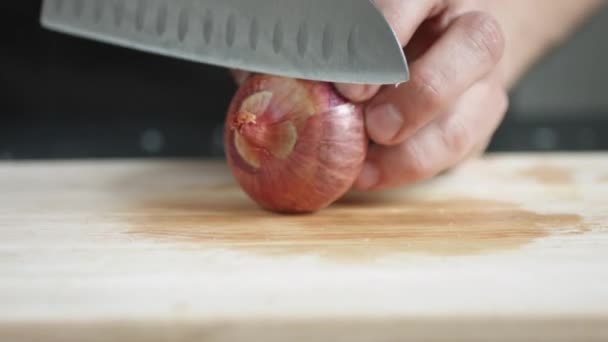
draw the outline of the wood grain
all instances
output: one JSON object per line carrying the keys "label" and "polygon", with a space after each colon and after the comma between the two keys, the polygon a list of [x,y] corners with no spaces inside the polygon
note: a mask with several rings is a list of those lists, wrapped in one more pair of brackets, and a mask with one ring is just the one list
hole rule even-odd
{"label": "wood grain", "polygon": [[470,163],[434,181],[390,192],[371,194],[352,193],[328,210],[313,215],[281,216],[259,209],[237,188],[223,163],[206,161],[122,161],[2,163],[0,171],[0,341],[79,341],[84,340],[145,341],[263,341],[302,340],[336,341],[336,335],[350,341],[430,340],[435,341],[502,341],[525,338],[598,341],[608,340],[608,181],[608,154],[561,155],[501,155]]}

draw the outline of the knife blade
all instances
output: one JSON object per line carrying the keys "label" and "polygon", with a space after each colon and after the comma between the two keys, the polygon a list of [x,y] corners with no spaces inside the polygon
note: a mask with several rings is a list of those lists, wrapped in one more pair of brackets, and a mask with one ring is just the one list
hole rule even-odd
{"label": "knife blade", "polygon": [[392,84],[406,82],[409,77],[407,61],[394,32],[374,3],[369,0],[44,0],[41,15],[41,25],[48,29],[71,35],[138,50],[201,63],[268,74],[319,81],[364,84]]}

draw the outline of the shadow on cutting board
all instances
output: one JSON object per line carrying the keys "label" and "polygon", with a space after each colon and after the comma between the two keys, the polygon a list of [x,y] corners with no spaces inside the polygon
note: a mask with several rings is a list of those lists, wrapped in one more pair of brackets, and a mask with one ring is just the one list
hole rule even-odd
{"label": "shadow on cutting board", "polygon": [[[468,255],[518,249],[540,238],[555,234],[580,234],[589,231],[578,214],[542,214],[527,210],[514,203],[460,197],[441,200],[430,200],[412,196],[405,192],[390,194],[350,194],[330,208],[312,215],[287,216],[270,213],[257,207],[228,176],[215,183],[207,184],[197,168],[183,168],[171,175],[155,173],[137,176],[124,182],[135,193],[146,193],[146,196],[133,196],[129,215],[125,217],[131,235],[161,242],[176,242],[208,248],[224,248],[266,255],[312,255],[348,261],[372,260],[388,255],[399,254]],[[169,181],[180,178],[179,184]]]}

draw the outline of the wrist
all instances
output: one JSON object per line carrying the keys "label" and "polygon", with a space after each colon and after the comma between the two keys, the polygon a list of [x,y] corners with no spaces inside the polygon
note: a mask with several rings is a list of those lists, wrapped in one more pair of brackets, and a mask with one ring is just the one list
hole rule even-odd
{"label": "wrist", "polygon": [[501,0],[486,1],[486,9],[495,16],[502,26],[506,41],[505,53],[499,68],[500,78],[507,89],[512,88],[527,71],[548,51],[560,44],[566,39],[598,8],[605,2],[601,0],[538,0],[534,1],[520,0],[505,1]]}

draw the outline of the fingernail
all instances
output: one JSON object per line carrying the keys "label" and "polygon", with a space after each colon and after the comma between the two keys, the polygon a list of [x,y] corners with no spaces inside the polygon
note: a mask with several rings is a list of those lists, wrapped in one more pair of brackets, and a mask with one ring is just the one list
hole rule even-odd
{"label": "fingernail", "polygon": [[362,99],[365,95],[366,90],[366,86],[362,85],[347,84],[339,83],[336,86],[337,90],[344,96],[352,100],[353,100],[357,101]]}
{"label": "fingernail", "polygon": [[380,178],[380,173],[379,169],[372,164],[368,162],[366,162],[356,183],[355,182],[355,187],[361,190],[369,190],[376,186],[379,182]]}
{"label": "fingernail", "polygon": [[246,81],[250,74],[251,73],[239,70],[233,70],[233,75],[235,79],[236,83],[240,85]]}
{"label": "fingernail", "polygon": [[369,135],[376,142],[382,144],[390,144],[396,139],[397,135],[401,130],[404,123],[402,116],[395,106],[391,104],[381,104],[370,108],[367,110],[366,123]]}

